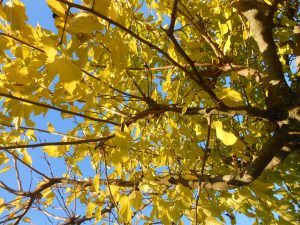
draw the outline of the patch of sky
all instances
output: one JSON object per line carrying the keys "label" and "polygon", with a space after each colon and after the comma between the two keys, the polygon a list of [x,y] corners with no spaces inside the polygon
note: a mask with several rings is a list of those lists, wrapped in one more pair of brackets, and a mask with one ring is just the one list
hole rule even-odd
{"label": "patch of sky", "polygon": [[[49,30],[56,30],[54,23],[54,18],[53,20],[52,14],[53,14],[50,8],[47,6],[46,1],[42,0],[35,1],[29,0],[22,0],[26,7],[26,13],[28,18],[28,22],[32,25],[35,26],[38,24],[42,25],[40,26],[42,27]],[[43,16],[40,15],[42,14]]]}

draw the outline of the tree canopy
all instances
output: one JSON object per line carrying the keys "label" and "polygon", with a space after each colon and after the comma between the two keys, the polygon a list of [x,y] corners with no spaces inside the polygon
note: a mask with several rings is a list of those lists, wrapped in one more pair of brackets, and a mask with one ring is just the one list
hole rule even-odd
{"label": "tree canopy", "polygon": [[[20,0],[1,1],[0,14],[0,179],[1,197],[0,202],[1,224],[17,224],[31,221],[32,213],[40,213],[56,224],[110,223],[125,224],[236,224],[236,214],[242,214],[253,219],[253,224],[299,224],[300,94],[300,47],[299,2],[295,0],[127,0],[46,0],[52,12],[56,30],[50,30],[28,23],[25,4]],[[51,120],[59,120],[59,126]]]}

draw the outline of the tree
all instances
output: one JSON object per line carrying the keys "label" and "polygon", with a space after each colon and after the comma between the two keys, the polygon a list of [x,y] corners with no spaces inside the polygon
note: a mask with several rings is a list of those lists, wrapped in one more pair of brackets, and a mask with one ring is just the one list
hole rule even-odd
{"label": "tree", "polygon": [[[99,223],[113,221],[122,224],[140,223],[153,224],[159,223],[168,224],[214,224],[235,223],[237,212],[253,219],[255,224],[299,224],[299,219],[300,79],[300,34],[298,1],[268,0],[210,0],[179,0],[137,1],[84,0],[80,3],[66,0],[46,0],[53,13],[53,17],[57,30],[51,31],[28,23],[24,4],[19,0],[2,2],[0,10],[0,61],[1,65],[0,84],[1,107],[0,118],[0,154],[2,198],[0,204],[1,224],[17,224],[30,221],[31,212],[36,211],[61,224],[80,224],[90,221]],[[60,122],[72,121],[74,126],[54,126],[49,116],[50,111],[60,113]],[[42,116],[48,123],[48,127],[41,127],[38,122]],[[53,171],[60,164],[64,164],[58,177]],[[93,174],[87,177],[85,170],[92,168]],[[16,180],[9,179],[7,174],[16,174]],[[58,141],[52,141],[54,136],[60,137]]]}

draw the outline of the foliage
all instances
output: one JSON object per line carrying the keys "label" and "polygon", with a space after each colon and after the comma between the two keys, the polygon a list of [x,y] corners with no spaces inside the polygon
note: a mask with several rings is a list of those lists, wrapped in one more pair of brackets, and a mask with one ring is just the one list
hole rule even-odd
{"label": "foliage", "polygon": [[[3,1],[0,10],[0,93],[1,97],[0,134],[1,193],[6,193],[0,200],[1,223],[17,224],[22,221],[30,223],[31,211],[37,211],[62,224],[79,224],[89,221],[102,224],[111,221],[121,224],[141,223],[150,224],[160,223],[167,224],[215,224],[236,223],[236,213],[252,218],[255,224],[299,224],[299,212],[300,86],[300,33],[298,0],[256,0],[160,0],[156,1],[122,0],[85,0],[75,2],[66,0],[46,0],[52,12],[57,31],[49,31],[38,25],[34,27],[27,22],[26,9],[21,0]],[[41,119],[48,122],[48,127],[41,126]],[[7,179],[16,175],[16,180]],[[61,121],[58,126],[53,120]]]}

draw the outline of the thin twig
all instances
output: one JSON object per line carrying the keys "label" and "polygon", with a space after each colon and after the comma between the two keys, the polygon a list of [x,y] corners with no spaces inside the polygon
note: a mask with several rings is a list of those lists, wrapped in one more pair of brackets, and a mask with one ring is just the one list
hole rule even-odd
{"label": "thin twig", "polygon": [[61,43],[62,44],[65,31],[67,20],[69,16],[71,6],[70,8],[69,5],[66,13],[66,14],[63,28],[61,37],[60,41],[57,45],[58,47]]}
{"label": "thin twig", "polygon": [[204,174],[205,164],[210,152],[209,145],[210,141],[211,125],[211,117],[210,114],[207,118],[208,124],[207,138],[206,143],[205,150],[202,163],[201,169],[200,176],[197,193],[195,209],[195,224],[197,225],[198,223],[198,211],[197,213],[198,205],[199,201],[202,187],[201,182],[202,184],[202,178]]}
{"label": "thin twig", "polygon": [[[104,170],[106,183],[110,196],[111,199],[115,209],[122,220],[124,220],[123,218],[120,214],[118,209],[117,204],[114,199],[110,186],[110,183],[108,179],[107,164],[106,153],[104,148],[106,147],[102,146],[99,148],[101,148],[102,154],[104,158]],[[120,224],[117,219],[115,220],[117,221],[119,225]],[[124,222],[124,224],[126,224],[125,221]],[[115,216],[114,213],[113,215]]]}
{"label": "thin twig", "polygon": [[[69,138],[81,140],[83,139],[82,137],[78,137],[65,134],[58,132],[54,132],[56,131],[50,132],[50,131],[38,128],[31,127],[19,126],[20,129],[29,130],[37,131],[39,132],[46,133],[54,135],[57,135]],[[0,125],[13,128],[15,127],[14,125],[6,124],[2,122],[0,122]]]}
{"label": "thin twig", "polygon": [[[48,146],[54,146],[69,145],[84,144],[89,143],[102,141],[106,141],[115,136],[114,135],[114,134],[109,136],[98,138],[90,139],[74,141],[64,142],[50,142],[34,144],[22,145],[4,146],[0,146],[0,150],[5,150],[23,148],[32,148]],[[11,152],[10,154],[12,154]]]}
{"label": "thin twig", "polygon": [[16,176],[17,180],[16,178],[18,185],[18,189],[21,191],[23,191],[21,178],[20,177],[19,171],[17,163],[17,161],[16,157],[13,157],[14,165],[16,173]]}
{"label": "thin twig", "polygon": [[0,145],[0,150],[3,150],[9,154],[24,165],[29,168],[33,171],[40,175],[49,180],[49,177],[41,172],[37,170],[33,167],[24,162],[24,161],[15,154],[8,149],[4,147],[1,147]]}

